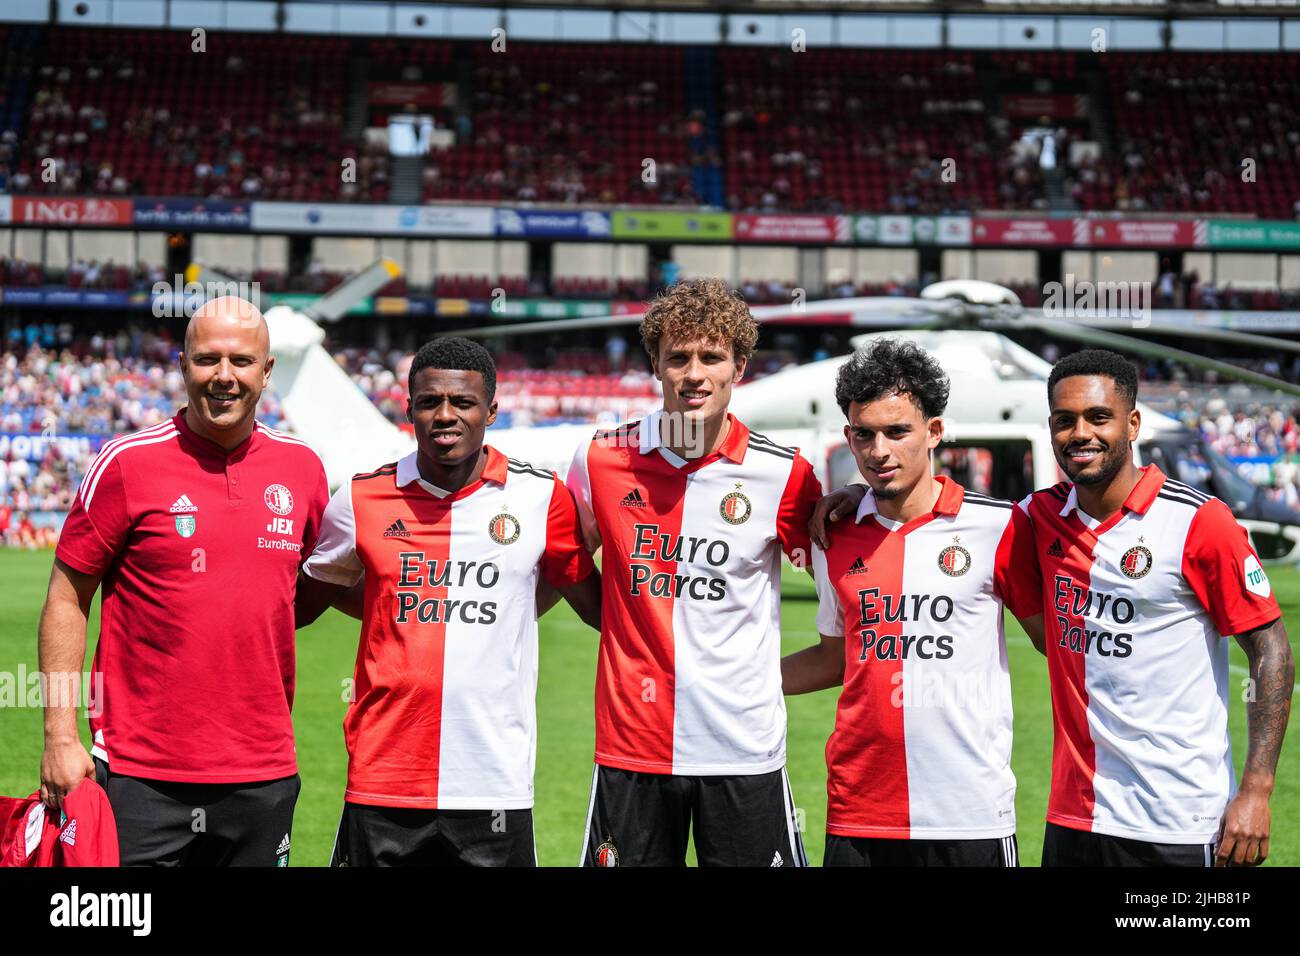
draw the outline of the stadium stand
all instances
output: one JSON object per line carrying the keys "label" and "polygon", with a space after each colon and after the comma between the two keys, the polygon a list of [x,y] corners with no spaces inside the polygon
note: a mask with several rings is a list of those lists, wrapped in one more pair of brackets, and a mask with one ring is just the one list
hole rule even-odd
{"label": "stadium stand", "polygon": [[[0,188],[13,192],[385,201],[389,193],[390,157],[344,130],[382,121],[405,106],[365,105],[358,83],[402,76],[407,68],[455,89],[454,104],[423,107],[452,133],[453,144],[429,153],[418,185],[425,200],[715,205],[741,211],[940,213],[987,209],[1043,209],[1050,205],[1045,172],[1025,130],[1051,128],[1067,201],[1087,210],[1236,211],[1293,219],[1300,201],[1300,56],[1251,53],[1223,63],[1214,53],[1113,54],[1084,60],[1072,52],[1023,52],[713,49],[632,45],[515,43],[504,58],[484,46],[435,41],[213,33],[207,56],[176,56],[175,45],[189,37],[163,31],[15,28],[2,32],[4,96],[0,127]],[[1002,105],[1046,78],[1056,98],[1081,104],[1050,116],[1005,118]],[[339,156],[357,158],[356,183],[338,176]],[[1243,183],[1241,161],[1249,156],[1268,174]],[[40,175],[46,158],[56,161],[55,182]],[[1075,139],[1097,146],[1070,158]]]}
{"label": "stadium stand", "polygon": [[[1037,196],[1031,173],[1021,182],[1004,140],[991,139],[973,53],[841,50],[792,54],[751,49],[728,49],[719,53],[725,109],[723,125],[729,209],[744,211],[812,210],[885,210],[897,212],[935,212],[1029,206]],[[952,185],[941,180],[943,158],[955,159],[958,178]]]}
{"label": "stadium stand", "polygon": [[[348,41],[336,38],[212,33],[205,56],[180,55],[176,44],[190,44],[189,35],[158,31],[70,29],[47,34],[27,28],[10,30],[8,53],[17,60],[5,77],[13,100],[22,101],[27,85],[32,89],[22,137],[11,161],[11,192],[174,195],[232,199],[265,198],[312,201],[386,198],[387,160],[382,154],[360,153],[355,184],[339,176],[340,157],[356,156],[361,147],[342,135]],[[44,159],[54,159],[56,177],[42,176]]]}
{"label": "stadium stand", "polygon": [[[458,129],[461,142],[435,155],[425,168],[424,198],[487,201],[697,203],[700,199],[691,183],[687,141],[697,120],[686,115],[684,52],[676,48],[570,44],[554,45],[517,44],[507,62],[481,44],[472,53],[471,109]],[[656,161],[652,182],[642,178],[646,157]]]}
{"label": "stadium stand", "polygon": [[[1083,208],[1193,212],[1215,211],[1250,212],[1262,217],[1295,218],[1300,197],[1300,92],[1294,80],[1300,71],[1300,58],[1293,54],[1237,55],[1228,63],[1219,55],[1195,53],[1115,54],[1101,58],[1118,141],[1115,154],[1075,170],[1074,196]],[[1257,177],[1244,180],[1242,162],[1251,157],[1257,164]]]}

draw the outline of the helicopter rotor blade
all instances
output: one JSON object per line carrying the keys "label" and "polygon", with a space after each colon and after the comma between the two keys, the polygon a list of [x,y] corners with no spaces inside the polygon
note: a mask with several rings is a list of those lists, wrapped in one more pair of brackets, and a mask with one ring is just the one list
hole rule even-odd
{"label": "helicopter rotor blade", "polygon": [[382,258],[370,266],[348,279],[303,310],[312,320],[333,322],[401,274],[401,267],[391,259]]}
{"label": "helicopter rotor blade", "polygon": [[[860,297],[854,298],[751,307],[751,313],[759,324],[820,323],[842,324],[865,328],[905,328],[924,329],[956,318],[966,309],[962,304],[944,300],[931,301],[904,297]],[[604,328],[638,324],[644,316],[644,311],[625,315],[605,315],[565,319],[534,321],[476,327],[455,331],[458,335],[484,337],[518,334],[522,335]]]}
{"label": "helicopter rotor blade", "polygon": [[[1188,325],[1155,319],[1135,327],[1134,317],[1071,319],[1071,324],[1102,330],[1136,330],[1144,333],[1210,340],[1300,354],[1300,342],[1277,337],[1217,327]],[[1040,327],[1038,323],[1042,321],[1065,321],[1048,319],[1040,310],[1028,310],[1020,317],[987,319],[980,321],[983,327],[1000,330]]]}
{"label": "helicopter rotor blade", "polygon": [[1226,378],[1300,397],[1300,386],[1283,380],[1191,352],[1121,334],[1062,320],[1041,318],[1021,322],[1023,326],[1037,328],[1057,336],[1120,351],[1173,360],[1186,365],[1213,371]]}

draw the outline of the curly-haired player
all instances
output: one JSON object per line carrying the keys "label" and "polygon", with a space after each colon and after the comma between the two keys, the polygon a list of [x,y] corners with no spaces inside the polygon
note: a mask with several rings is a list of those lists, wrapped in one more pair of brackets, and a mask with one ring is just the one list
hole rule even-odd
{"label": "curly-haired player", "polygon": [[931,356],[911,342],[880,338],[840,367],[836,398],[848,420],[844,433],[871,493],[863,495],[854,520],[832,528],[828,549],[813,548],[813,567],[818,589],[820,644],[786,657],[782,663],[784,691],[795,695],[844,684],[828,749],[827,866],[955,865],[1016,866],[1011,694],[1003,627],[1003,608],[1008,606],[1038,641],[1042,630],[1042,601],[1030,521],[1013,503],[970,492],[949,478],[932,476],[932,454],[941,439],[949,388],[947,376]]}
{"label": "curly-haired player", "polygon": [[809,545],[805,523],[821,491],[810,464],[797,451],[752,432],[727,411],[732,389],[741,379],[759,333],[744,301],[718,279],[679,282],[653,302],[641,326],[642,338],[663,389],[663,409],[644,419],[598,435],[578,451],[566,480],[575,494],[589,547],[604,546],[602,624],[596,695],[596,755],[583,858],[584,865],[683,865],[691,828],[700,865],[795,866],[805,861],[785,771],[786,716],[780,681],[779,587],[782,551],[805,567]]}

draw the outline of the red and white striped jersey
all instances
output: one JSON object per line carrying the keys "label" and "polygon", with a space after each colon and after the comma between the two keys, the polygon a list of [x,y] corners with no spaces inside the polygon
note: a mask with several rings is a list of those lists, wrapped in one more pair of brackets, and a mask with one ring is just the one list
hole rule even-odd
{"label": "red and white striped jersey", "polygon": [[1003,607],[1024,618],[1041,612],[1041,594],[1030,523],[1014,504],[967,491],[951,479],[939,477],[944,487],[931,512],[902,524],[879,517],[875,496],[865,495],[854,523],[831,525],[829,550],[813,549],[813,565],[819,596],[818,631],[845,639],[845,674],[834,729],[826,748],[828,772],[827,832],[840,836],[897,839],[992,839],[1014,834],[1016,781],[1011,769],[1012,706],[1003,621]]}
{"label": "red and white striped jersey", "polygon": [[510,459],[488,445],[481,479],[453,493],[422,480],[414,454],[371,473],[355,476],[337,491],[326,508],[319,544],[304,566],[305,573],[320,580],[351,587],[365,574],[365,596],[353,700],[343,723],[350,760],[345,800],[358,804],[433,809],[522,809],[532,807],[536,740],[535,706],[538,652],[536,593],[539,572],[552,584],[582,581],[595,568],[581,538],[572,496],[553,474]]}
{"label": "red and white striped jersey", "polygon": [[1211,843],[1235,783],[1228,726],[1229,648],[1223,637],[1250,631],[1281,617],[1270,586],[1247,537],[1223,502],[1169,478],[1149,464],[1119,511],[1101,523],[1079,511],[1076,490],[1066,481],[1028,496],[1020,505],[1032,518],[1042,575],[1055,731],[1049,821],[1062,826],[1151,842],[1189,844]]}
{"label": "red and white striped jersey", "polygon": [[625,770],[684,775],[761,774],[784,767],[786,719],[780,672],[780,579],[782,550],[799,566],[807,566],[810,544],[805,524],[822,491],[809,463],[793,448],[778,446],[729,415],[729,432],[717,452],[688,462],[661,445],[658,414],[601,434],[579,449],[567,474],[590,543],[603,541],[602,629],[596,691],[596,763]]}

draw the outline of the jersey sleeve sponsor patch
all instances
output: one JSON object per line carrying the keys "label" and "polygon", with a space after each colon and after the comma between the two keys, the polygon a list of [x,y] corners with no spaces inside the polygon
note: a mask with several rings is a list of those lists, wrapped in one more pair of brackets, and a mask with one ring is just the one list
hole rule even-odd
{"label": "jersey sleeve sponsor patch", "polygon": [[1282,616],[1271,591],[1271,585],[1249,541],[1246,531],[1236,521],[1228,507],[1217,499],[1212,499],[1200,507],[1189,528],[1183,558],[1183,576],[1223,636],[1243,633]]}
{"label": "jersey sleeve sponsor patch", "polygon": [[1246,590],[1261,597],[1268,597],[1271,593],[1271,585],[1255,555],[1251,554],[1246,556],[1243,562],[1243,572]]}

